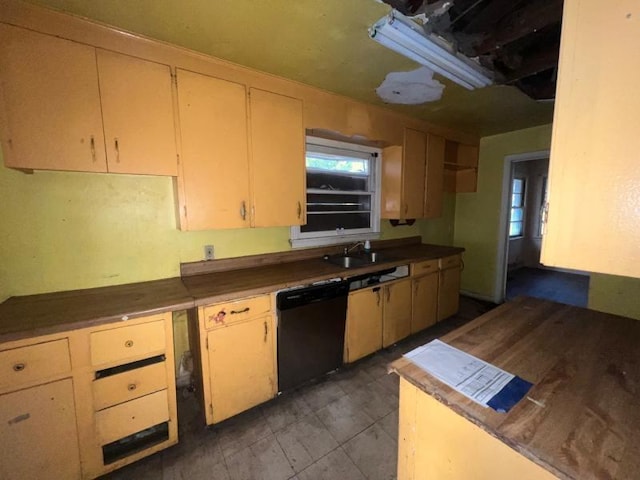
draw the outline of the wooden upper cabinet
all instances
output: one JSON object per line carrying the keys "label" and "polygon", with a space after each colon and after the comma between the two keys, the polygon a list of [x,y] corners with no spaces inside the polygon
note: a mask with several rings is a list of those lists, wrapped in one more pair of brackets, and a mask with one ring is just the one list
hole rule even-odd
{"label": "wooden upper cabinet", "polygon": [[[186,229],[193,230],[248,227],[250,223],[249,166],[247,139],[247,116],[246,89],[243,85],[179,69],[177,75],[181,143],[182,147],[181,177],[186,213]],[[279,198],[283,191],[272,197]]]}
{"label": "wooden upper cabinet", "polygon": [[432,218],[441,215],[444,151],[444,138],[412,129],[406,128],[403,146],[391,146],[384,149],[382,156],[382,187],[381,214],[382,218],[400,219],[419,218]]}
{"label": "wooden upper cabinet", "polygon": [[116,53],[97,49],[97,60],[100,88],[100,92],[108,166],[108,171],[114,173],[149,174],[177,176],[177,163],[171,76],[171,72],[168,66]]}
{"label": "wooden upper cabinet", "polygon": [[444,184],[445,191],[452,193],[470,193],[477,191],[477,181],[479,154],[479,147],[476,145],[471,145],[461,144],[447,140],[445,146],[444,160],[445,176],[445,180]]}
{"label": "wooden upper cabinet", "polygon": [[1,131],[5,165],[17,168],[105,172],[107,168],[105,154],[95,49],[85,45],[2,24],[0,28],[0,77],[4,108],[5,124]]}
{"label": "wooden upper cabinet", "polygon": [[[546,265],[633,277],[640,277],[640,130],[640,96],[636,93],[640,82],[640,69],[637,58],[640,47],[639,9],[637,0],[622,0],[609,3],[565,0],[559,66],[550,157],[548,196],[548,221],[542,247],[541,262]],[[604,26],[607,35],[598,34]]]}
{"label": "wooden upper cabinet", "polygon": [[301,100],[262,90],[251,88],[249,93],[250,99],[251,178],[253,213],[252,225],[256,227],[303,225],[306,221],[305,135],[303,120],[303,105]]}
{"label": "wooden upper cabinet", "polygon": [[442,216],[443,198],[444,174],[444,162],[445,142],[445,138],[432,134],[428,134],[427,139],[427,153],[426,158],[424,204],[424,218],[435,218]]}
{"label": "wooden upper cabinet", "polygon": [[402,207],[401,214],[402,218],[422,218],[424,213],[425,180],[427,145],[427,135],[423,132],[407,128],[405,129],[404,152],[402,182]]}

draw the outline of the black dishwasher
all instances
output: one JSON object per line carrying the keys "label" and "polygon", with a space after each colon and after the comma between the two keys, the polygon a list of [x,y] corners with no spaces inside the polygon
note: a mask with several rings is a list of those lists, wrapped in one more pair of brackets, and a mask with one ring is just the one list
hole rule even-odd
{"label": "black dishwasher", "polygon": [[343,363],[343,353],[349,282],[338,280],[280,292],[277,296],[278,322],[277,336],[278,342],[277,354],[278,360],[278,388],[280,392],[290,390],[307,381],[339,368]]}

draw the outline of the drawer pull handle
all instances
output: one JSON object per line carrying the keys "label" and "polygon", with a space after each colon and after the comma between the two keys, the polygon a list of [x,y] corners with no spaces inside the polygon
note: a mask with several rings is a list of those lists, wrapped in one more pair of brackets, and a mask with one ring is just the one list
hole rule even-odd
{"label": "drawer pull handle", "polygon": [[250,307],[245,307],[244,309],[240,310],[232,310],[231,309],[230,314],[239,314],[248,312],[250,309]]}
{"label": "drawer pull handle", "polygon": [[127,340],[124,344],[125,347],[127,348],[131,348],[133,346],[134,342],[131,340]]}
{"label": "drawer pull handle", "polygon": [[19,372],[24,370],[26,366],[25,363],[18,363],[14,365],[13,368],[14,371]]}
{"label": "drawer pull handle", "polygon": [[129,384],[127,387],[127,388],[129,391],[133,391],[136,390],[137,386],[136,384]]}

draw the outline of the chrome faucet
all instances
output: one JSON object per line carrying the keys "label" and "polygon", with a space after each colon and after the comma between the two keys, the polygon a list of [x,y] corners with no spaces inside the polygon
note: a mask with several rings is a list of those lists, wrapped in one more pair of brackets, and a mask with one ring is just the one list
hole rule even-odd
{"label": "chrome faucet", "polygon": [[365,243],[361,241],[360,241],[349,247],[344,247],[344,255],[347,256],[351,251],[359,246],[361,246],[364,248]]}

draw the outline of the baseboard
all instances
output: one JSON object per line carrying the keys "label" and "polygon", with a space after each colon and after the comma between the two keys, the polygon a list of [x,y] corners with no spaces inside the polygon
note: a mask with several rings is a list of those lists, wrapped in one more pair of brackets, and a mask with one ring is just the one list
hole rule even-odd
{"label": "baseboard", "polygon": [[496,300],[494,297],[481,294],[478,293],[465,290],[461,290],[460,293],[462,295],[476,299],[497,304],[502,302],[496,302]]}

